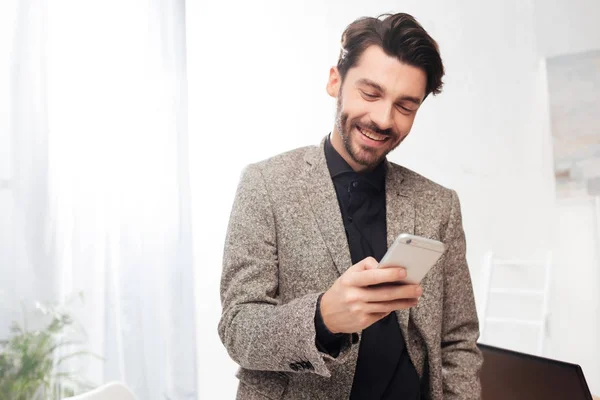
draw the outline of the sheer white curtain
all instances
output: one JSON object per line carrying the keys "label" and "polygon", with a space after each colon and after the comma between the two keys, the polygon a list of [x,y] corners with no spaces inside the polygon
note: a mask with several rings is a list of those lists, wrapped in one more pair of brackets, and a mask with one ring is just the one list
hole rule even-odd
{"label": "sheer white curtain", "polygon": [[196,399],[195,322],[187,145],[187,110],[184,0],[107,0],[100,2],[88,0],[3,0],[0,12],[3,23],[2,56],[8,67],[0,70],[2,85],[0,139],[0,300],[0,338],[6,334],[9,320],[21,318],[18,305],[21,301],[46,300],[61,301],[72,293],[83,291],[85,302],[78,316],[88,334],[91,350],[105,357],[105,362],[88,362],[87,377],[98,383],[114,379],[125,382],[140,399]]}

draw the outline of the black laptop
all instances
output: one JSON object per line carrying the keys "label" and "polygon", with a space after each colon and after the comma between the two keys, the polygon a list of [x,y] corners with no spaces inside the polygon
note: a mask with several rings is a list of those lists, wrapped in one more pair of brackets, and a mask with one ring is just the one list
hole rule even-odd
{"label": "black laptop", "polygon": [[481,374],[482,394],[482,400],[592,400],[592,396],[585,380],[582,369],[579,365],[548,359],[482,344],[477,344],[483,354],[484,361]]}

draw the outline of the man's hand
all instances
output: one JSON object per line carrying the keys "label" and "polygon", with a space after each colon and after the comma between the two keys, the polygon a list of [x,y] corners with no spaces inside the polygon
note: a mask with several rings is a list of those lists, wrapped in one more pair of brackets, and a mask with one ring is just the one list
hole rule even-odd
{"label": "man's hand", "polygon": [[[396,310],[406,309],[416,305],[419,297],[422,293],[422,288],[418,285],[393,285],[406,277],[406,270],[400,267],[378,269],[378,262],[373,257],[368,257],[349,268],[323,295],[321,301],[321,314],[326,327],[333,333],[352,333],[359,332]],[[388,285],[374,286],[388,283]]]}

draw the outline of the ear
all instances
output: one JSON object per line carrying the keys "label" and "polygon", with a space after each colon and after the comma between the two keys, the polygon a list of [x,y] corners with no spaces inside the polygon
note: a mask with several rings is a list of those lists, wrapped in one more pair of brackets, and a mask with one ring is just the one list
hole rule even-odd
{"label": "ear", "polygon": [[341,77],[337,67],[331,67],[329,73],[329,77],[326,88],[328,94],[332,97],[336,98],[338,97],[341,85]]}

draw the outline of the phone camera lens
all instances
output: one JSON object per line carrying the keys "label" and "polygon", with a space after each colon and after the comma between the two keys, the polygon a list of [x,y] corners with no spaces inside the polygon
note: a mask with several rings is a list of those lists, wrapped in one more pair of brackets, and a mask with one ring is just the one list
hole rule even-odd
{"label": "phone camera lens", "polygon": [[412,239],[407,239],[406,244],[410,244],[412,241]]}

